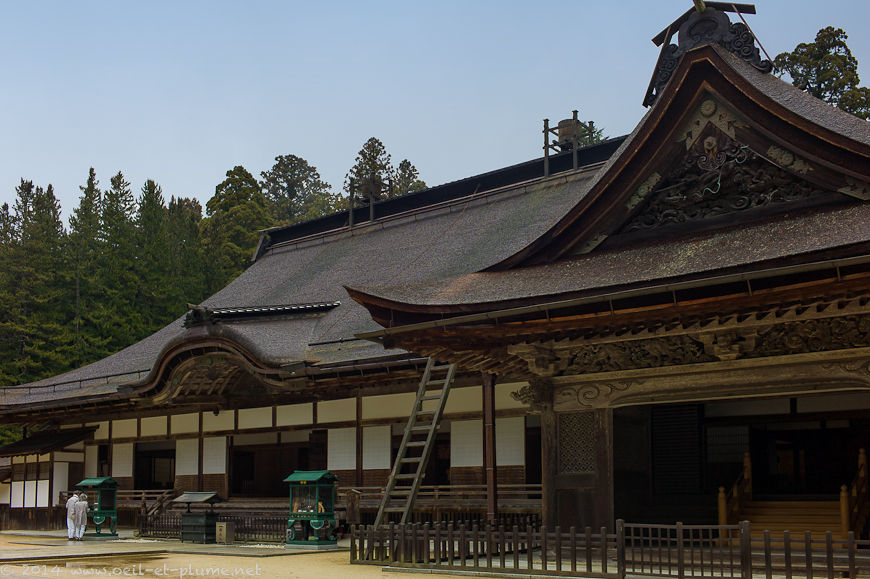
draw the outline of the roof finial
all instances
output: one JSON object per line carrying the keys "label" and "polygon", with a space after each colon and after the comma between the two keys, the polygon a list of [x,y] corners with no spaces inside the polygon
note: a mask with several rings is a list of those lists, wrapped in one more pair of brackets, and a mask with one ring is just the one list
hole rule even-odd
{"label": "roof finial", "polygon": [[698,13],[702,13],[706,10],[706,6],[704,0],[693,0],[693,2]]}

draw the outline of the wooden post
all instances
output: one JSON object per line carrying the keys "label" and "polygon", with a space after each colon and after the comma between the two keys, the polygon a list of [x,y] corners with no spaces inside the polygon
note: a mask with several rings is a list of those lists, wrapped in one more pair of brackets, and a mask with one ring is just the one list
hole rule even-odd
{"label": "wooden post", "polygon": [[541,414],[541,446],[542,468],[541,478],[542,488],[542,525],[546,527],[555,526],[556,520],[556,495],[555,480],[557,464],[557,448],[556,415],[551,401],[544,405]]}
{"label": "wooden post", "polygon": [[490,526],[498,525],[498,493],[496,447],[495,388],[496,376],[492,374],[482,373],[483,419],[483,452],[487,499],[487,520]]}
{"label": "wooden post", "polygon": [[677,575],[679,579],[683,579],[685,576],[685,568],[684,535],[682,522],[676,522],[676,536],[677,558]]}
{"label": "wooden post", "polygon": [[740,541],[740,556],[742,575],[743,579],[752,579],[752,564],[751,541],[751,530],[749,521],[740,521],[739,525]]}
{"label": "wooden post", "polygon": [[748,499],[751,500],[752,498],[752,473],[751,456],[748,451],[744,453],[743,466],[743,477],[746,482],[746,488],[748,495]]}
{"label": "wooden post", "polygon": [[845,537],[848,533],[850,529],[850,517],[849,494],[848,489],[846,485],[842,485],[840,492],[840,514],[841,536]]}
{"label": "wooden post", "polygon": [[727,499],[724,486],[720,486],[718,490],[717,502],[718,508],[718,525],[724,526],[728,524]]}
{"label": "wooden post", "polygon": [[543,120],[544,126],[544,131],[543,129],[544,139],[544,177],[549,177],[549,137],[550,133],[549,128],[549,122],[548,118]]}
{"label": "wooden post", "polygon": [[625,579],[626,571],[625,548],[625,537],[624,520],[618,519],[616,522],[616,553],[617,575],[617,579]]}
{"label": "wooden post", "polygon": [[854,532],[850,531],[847,536],[848,564],[848,575],[849,579],[855,579],[857,573],[856,562],[855,539]]}
{"label": "wooden post", "polygon": [[363,486],[363,463],[364,459],[363,452],[363,438],[362,415],[362,394],[358,388],[356,396],[356,407],[355,442],[356,446],[355,471],[356,485]]}
{"label": "wooden post", "polygon": [[[727,499],[724,486],[720,486],[718,492],[717,500],[718,516],[718,524],[723,527],[728,524]],[[720,541],[720,546],[725,546],[726,542],[726,534],[729,532],[724,529],[720,529],[719,533]]]}
{"label": "wooden post", "polygon": [[613,410],[608,408],[594,410],[594,437],[596,448],[596,468],[597,480],[594,504],[594,517],[599,526],[605,526],[609,529],[614,528],[614,487],[613,464]]}

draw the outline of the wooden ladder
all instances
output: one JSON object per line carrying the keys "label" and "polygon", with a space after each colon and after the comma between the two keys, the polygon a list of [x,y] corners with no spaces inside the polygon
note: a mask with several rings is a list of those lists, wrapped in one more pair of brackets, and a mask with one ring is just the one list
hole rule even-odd
{"label": "wooden ladder", "polygon": [[[434,359],[429,358],[418,388],[417,396],[404,433],[374,524],[376,528],[387,520],[390,513],[401,513],[401,523],[409,522],[414,503],[422,482],[451,386],[455,377],[456,364],[438,364]],[[429,387],[440,387],[440,392],[429,393]]]}

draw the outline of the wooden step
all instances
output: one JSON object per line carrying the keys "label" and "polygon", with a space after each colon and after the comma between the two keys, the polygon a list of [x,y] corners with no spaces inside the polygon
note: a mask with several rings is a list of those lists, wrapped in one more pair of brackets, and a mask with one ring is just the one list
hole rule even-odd
{"label": "wooden step", "polygon": [[838,501],[751,501],[744,504],[739,515],[739,520],[748,520],[751,524],[751,533],[753,537],[762,537],[765,530],[770,531],[772,536],[781,538],[784,531],[788,530],[793,538],[803,537],[806,531],[810,531],[813,538],[824,538],[827,531],[831,531],[835,539],[840,539],[840,517]]}

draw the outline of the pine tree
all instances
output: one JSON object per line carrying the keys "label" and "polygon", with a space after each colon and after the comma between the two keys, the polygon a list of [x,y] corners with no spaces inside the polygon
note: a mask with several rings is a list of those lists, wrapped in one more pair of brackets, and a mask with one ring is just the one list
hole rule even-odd
{"label": "pine tree", "polygon": [[73,308],[71,324],[73,335],[73,343],[69,363],[71,367],[78,367],[112,353],[107,347],[107,338],[99,333],[99,325],[95,315],[98,306],[104,297],[100,266],[103,248],[100,238],[101,234],[102,196],[94,169],[90,168],[86,184],[80,187],[81,193],[78,207],[73,210],[69,219],[70,229],[67,250],[68,271],[70,276],[68,287],[69,301]]}
{"label": "pine tree", "polygon": [[206,267],[199,230],[202,214],[202,208],[198,200],[191,198],[178,198],[172,197],[168,206],[167,232],[169,243],[168,259],[170,276],[169,293],[170,315],[173,319],[185,312],[187,303],[198,303],[206,297],[205,272]]}
{"label": "pine tree", "polygon": [[428,187],[423,181],[419,179],[419,172],[409,160],[405,159],[400,162],[396,171],[394,190],[394,196],[400,196],[424,190]]}
{"label": "pine tree", "polygon": [[138,209],[136,217],[136,254],[135,269],[140,299],[138,311],[143,329],[149,333],[158,330],[170,319],[171,306],[168,302],[170,296],[169,287],[171,283],[169,265],[168,213],[160,186],[155,181],[148,179],[143,186],[137,203]]}
{"label": "pine tree", "polygon": [[207,217],[201,221],[201,232],[204,247],[207,257],[207,286],[210,291],[217,291],[241,273],[250,263],[260,236],[259,231],[272,225],[272,220],[267,209],[267,204],[256,179],[243,166],[237,166],[226,173],[226,179],[216,186],[215,194],[206,204]]}
{"label": "pine tree", "polygon": [[[51,185],[44,189],[22,179],[16,193],[11,239],[5,246],[3,262],[6,310],[4,318],[0,323],[0,357],[3,361],[3,376],[5,382],[20,383],[27,382],[55,374],[67,367],[60,346],[67,340],[61,322],[69,316],[64,312],[65,302],[62,298],[60,271],[64,261],[65,232],[60,217],[60,206]],[[9,223],[8,207],[4,212],[3,221]],[[3,236],[9,238],[8,225]]]}
{"label": "pine tree", "polygon": [[136,204],[129,184],[120,171],[110,179],[110,187],[104,192],[99,237],[103,249],[98,264],[104,298],[96,309],[94,319],[98,321],[98,333],[108,338],[107,345],[111,351],[116,351],[134,342],[146,334],[138,310],[143,301],[134,265],[135,257],[135,222]]}
{"label": "pine tree", "polygon": [[357,155],[354,164],[345,177],[344,190],[354,195],[354,204],[368,204],[372,199],[376,201],[383,199],[389,196],[390,183],[393,178],[394,171],[391,165],[391,158],[380,139],[373,137],[366,141]]}
{"label": "pine tree", "polygon": [[800,43],[793,51],[779,54],[773,62],[780,75],[788,73],[793,85],[820,99],[835,105],[844,110],[865,119],[870,118],[870,89],[859,86],[858,63],[846,43],[848,37],[842,29],[829,26],[818,31],[814,43]]}
{"label": "pine tree", "polygon": [[283,155],[275,158],[275,163],[269,171],[261,172],[262,181],[260,185],[272,211],[276,224],[291,224],[316,218],[337,211],[342,203],[340,197],[331,193],[329,184],[323,181],[315,167],[309,164],[306,160],[294,155]]}

